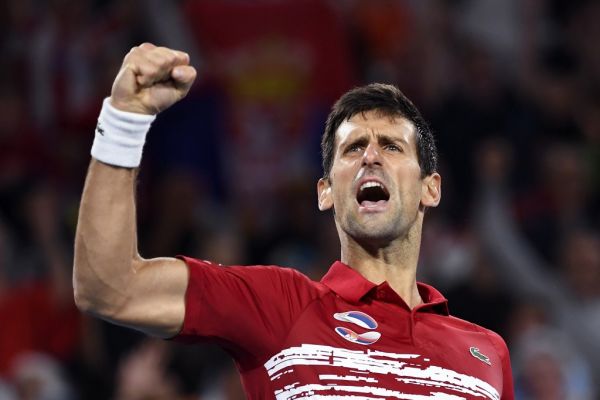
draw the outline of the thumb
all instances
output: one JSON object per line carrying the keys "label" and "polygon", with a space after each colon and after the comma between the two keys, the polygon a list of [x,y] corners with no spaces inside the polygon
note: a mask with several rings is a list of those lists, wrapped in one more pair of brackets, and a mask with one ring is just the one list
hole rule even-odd
{"label": "thumb", "polygon": [[192,84],[196,77],[197,73],[194,67],[187,65],[181,65],[173,68],[171,72],[171,77],[175,82],[176,86],[185,88],[189,88]]}

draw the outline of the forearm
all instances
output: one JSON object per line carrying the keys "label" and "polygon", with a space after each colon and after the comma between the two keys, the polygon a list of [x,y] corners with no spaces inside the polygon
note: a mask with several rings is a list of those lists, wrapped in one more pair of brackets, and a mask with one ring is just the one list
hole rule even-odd
{"label": "forearm", "polygon": [[75,298],[78,306],[84,310],[109,318],[127,303],[127,291],[136,269],[136,262],[139,258],[137,251],[136,216],[134,196],[137,169],[114,167],[92,159],[87,175],[81,201],[75,242],[74,265],[74,278]]}
{"label": "forearm", "polygon": [[187,94],[197,73],[189,64],[189,56],[185,53],[146,43],[132,49],[125,58],[113,85],[110,98],[106,99],[101,110],[91,152],[93,157],[88,172],[81,201],[75,242],[74,271],[73,279],[75,299],[79,308],[112,322],[161,337],[169,337],[177,333],[183,322],[185,306],[184,297],[188,279],[188,272],[184,262],[173,258],[158,258],[144,261],[137,253],[135,194],[136,169],[140,164],[146,135],[156,114],[173,104]]}

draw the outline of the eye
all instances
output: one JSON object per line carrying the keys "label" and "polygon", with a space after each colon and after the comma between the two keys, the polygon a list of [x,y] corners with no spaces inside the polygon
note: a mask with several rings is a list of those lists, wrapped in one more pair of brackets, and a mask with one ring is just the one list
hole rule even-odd
{"label": "eye", "polygon": [[383,148],[386,150],[392,151],[395,152],[401,152],[403,151],[401,147],[395,144],[388,144]]}
{"label": "eye", "polygon": [[351,145],[347,147],[345,153],[348,153],[360,151],[362,149],[362,145],[355,143],[356,144],[351,144]]}

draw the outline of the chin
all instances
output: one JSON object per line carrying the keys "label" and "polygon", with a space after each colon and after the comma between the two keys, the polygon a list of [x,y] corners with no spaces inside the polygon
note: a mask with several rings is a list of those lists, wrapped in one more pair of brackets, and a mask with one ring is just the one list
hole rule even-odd
{"label": "chin", "polygon": [[348,230],[345,230],[356,242],[367,245],[374,245],[378,247],[382,247],[403,236],[403,231],[399,229],[399,224],[390,224],[389,219],[386,224],[369,223],[363,224],[351,223]]}

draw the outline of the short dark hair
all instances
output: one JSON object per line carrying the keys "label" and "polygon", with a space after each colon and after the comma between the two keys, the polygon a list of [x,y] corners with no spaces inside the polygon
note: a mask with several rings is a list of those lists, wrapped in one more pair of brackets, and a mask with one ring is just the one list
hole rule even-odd
{"label": "short dark hair", "polygon": [[327,120],[321,142],[323,178],[328,179],[333,162],[335,150],[335,143],[336,131],[343,122],[357,114],[375,110],[385,116],[406,118],[414,124],[415,128],[418,161],[421,168],[422,177],[429,175],[437,171],[438,154],[433,134],[429,126],[413,103],[395,86],[381,83],[373,83],[368,85],[354,88],[343,95],[333,106]]}

